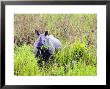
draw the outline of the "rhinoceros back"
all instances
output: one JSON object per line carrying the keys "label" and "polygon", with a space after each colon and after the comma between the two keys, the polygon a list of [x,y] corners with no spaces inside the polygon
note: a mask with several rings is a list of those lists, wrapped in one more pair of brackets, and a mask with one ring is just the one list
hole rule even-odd
{"label": "rhinoceros back", "polygon": [[49,44],[51,45],[49,50],[51,51],[49,51],[50,53],[55,51],[56,50],[61,48],[61,42],[56,38],[52,35],[49,35]]}

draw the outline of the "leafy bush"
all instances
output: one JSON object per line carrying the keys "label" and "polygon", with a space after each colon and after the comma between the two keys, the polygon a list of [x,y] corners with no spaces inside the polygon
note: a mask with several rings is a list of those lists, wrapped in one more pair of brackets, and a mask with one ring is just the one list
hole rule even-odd
{"label": "leafy bush", "polygon": [[[29,76],[33,75],[50,76],[65,76],[74,75],[72,76],[77,75],[96,75],[96,66],[92,65],[92,63],[88,64],[86,62],[88,61],[86,60],[84,60],[89,58],[88,54],[87,56],[87,51],[88,51],[84,44],[85,43],[81,43],[77,41],[76,43],[75,41],[75,43],[65,47],[65,48],[60,51],[54,55],[54,59],[50,59],[55,61],[53,62],[55,63],[51,63],[51,62],[47,65],[45,65],[45,64],[41,67],[38,66],[37,61],[39,59],[35,58],[34,52],[33,54],[32,49],[32,47],[28,45],[24,45],[20,47],[17,47],[15,50],[15,54],[14,59],[15,57],[14,66],[14,71],[15,75]],[[92,54],[91,56],[93,56]],[[90,61],[89,59],[88,62],[89,61]],[[80,53],[81,52],[83,53]]]}
{"label": "leafy bush", "polygon": [[39,71],[36,70],[38,70],[37,61],[35,57],[35,56],[32,51],[32,47],[29,46],[24,44],[24,45],[15,49],[14,60],[15,58],[14,63],[14,74],[16,75],[20,75],[24,76],[29,75],[29,76],[39,74]]}
{"label": "leafy bush", "polygon": [[[97,19],[97,15],[95,14],[15,14],[14,17],[14,74],[18,76],[37,76],[35,75],[42,76],[82,76],[96,75],[96,70],[97,62],[96,57],[97,51],[96,53],[97,45]],[[58,51],[57,53],[52,56],[54,57],[50,59],[55,61],[50,61],[48,65],[46,66],[44,63],[42,67],[39,66],[37,62],[38,60],[35,56],[33,52],[33,45],[37,38],[36,39],[35,33],[35,29],[39,31],[40,33],[44,33],[44,31],[48,30],[50,35],[51,34],[53,35],[57,38],[60,39],[60,40],[62,44],[62,50]]]}

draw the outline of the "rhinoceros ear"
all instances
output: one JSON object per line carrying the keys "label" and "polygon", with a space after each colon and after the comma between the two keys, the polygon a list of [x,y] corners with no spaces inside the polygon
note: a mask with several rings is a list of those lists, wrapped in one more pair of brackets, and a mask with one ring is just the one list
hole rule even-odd
{"label": "rhinoceros ear", "polygon": [[37,30],[35,30],[35,35],[36,33],[38,37],[40,34]]}
{"label": "rhinoceros ear", "polygon": [[48,31],[45,31],[45,36],[49,35],[48,34]]}

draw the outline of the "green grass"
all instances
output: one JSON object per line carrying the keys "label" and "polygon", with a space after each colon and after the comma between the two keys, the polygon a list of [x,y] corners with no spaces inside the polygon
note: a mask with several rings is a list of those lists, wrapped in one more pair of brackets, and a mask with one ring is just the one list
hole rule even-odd
{"label": "green grass", "polygon": [[[15,52],[14,59],[15,59],[14,64],[14,74],[18,76],[34,76],[38,75],[43,76],[92,76],[96,75],[96,64],[93,62],[96,61],[96,59],[93,58],[93,55],[90,56],[89,51],[87,48],[85,43],[81,43],[81,42],[77,40],[75,43],[71,44],[68,47],[66,43],[66,46],[60,51],[54,55],[54,63],[50,61],[48,65],[43,64],[43,66],[41,67],[38,66],[37,61],[38,60],[35,56],[32,49],[33,49],[33,47],[25,44],[20,47],[15,48]],[[52,58],[51,60],[53,60]],[[94,61],[92,60],[94,59]]]}
{"label": "green grass", "polygon": [[[93,76],[97,75],[97,61],[96,57],[97,51],[97,15],[95,14],[15,14],[14,17],[14,64],[14,75],[19,76]],[[37,30],[41,33],[44,33],[47,29],[49,32],[49,34],[53,35],[61,41],[62,45],[62,50],[53,55],[54,63],[51,60],[47,66],[44,63],[42,67],[39,67],[38,62],[37,64],[38,59],[35,56],[33,52],[33,45],[34,43],[37,39],[35,35],[35,30]]]}
{"label": "green grass", "polygon": [[35,57],[35,56],[32,51],[32,47],[31,47],[27,45],[23,45],[22,47],[15,48],[15,52],[14,59],[15,59],[14,62],[14,74],[16,75],[20,75],[24,76],[29,75],[27,76],[39,74],[38,72],[40,72],[36,70],[38,70],[37,61]]}

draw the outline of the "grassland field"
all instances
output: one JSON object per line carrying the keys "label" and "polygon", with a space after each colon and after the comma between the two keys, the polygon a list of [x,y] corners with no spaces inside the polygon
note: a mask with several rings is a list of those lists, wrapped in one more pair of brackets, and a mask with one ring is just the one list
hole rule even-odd
{"label": "grassland field", "polygon": [[[97,74],[97,15],[95,14],[15,14],[14,17],[14,75],[17,76],[96,76]],[[49,35],[50,34],[54,36],[60,40],[62,44],[62,48],[61,51],[60,51],[55,54],[53,54],[54,58],[54,62],[50,60],[48,65],[43,64],[43,65],[41,68],[38,64],[38,58],[36,58],[34,53],[33,52],[34,47],[34,43],[37,39],[35,36],[35,30],[38,30],[40,33],[44,33],[45,31],[49,31]]]}

